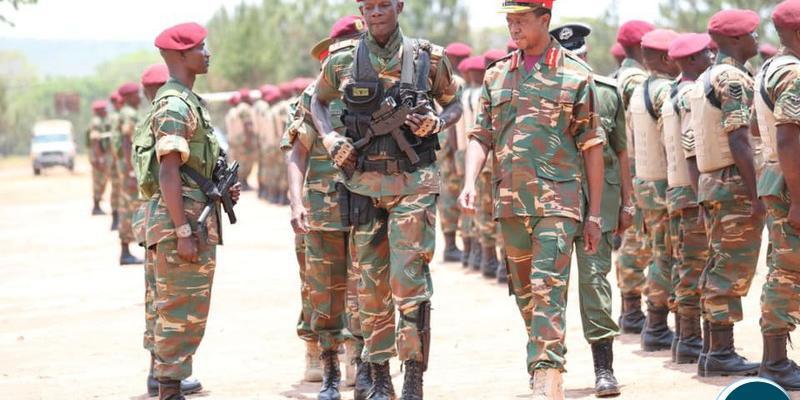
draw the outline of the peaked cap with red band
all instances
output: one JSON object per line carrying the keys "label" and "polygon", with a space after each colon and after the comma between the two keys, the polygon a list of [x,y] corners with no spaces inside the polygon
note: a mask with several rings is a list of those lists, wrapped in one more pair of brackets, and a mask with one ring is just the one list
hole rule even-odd
{"label": "peaked cap with red band", "polygon": [[654,30],[655,26],[649,22],[638,20],[632,20],[625,23],[619,28],[617,36],[617,42],[621,44],[624,47],[631,47],[640,45],[644,35]]}
{"label": "peaked cap with red band", "polygon": [[185,51],[195,47],[203,42],[207,36],[207,29],[196,23],[184,23],[169,28],[165,30],[156,37],[155,42],[155,46],[160,49],[165,50]]}
{"label": "peaked cap with red band", "polygon": [[534,11],[540,8],[544,8],[552,10],[554,2],[554,0],[507,0],[502,2],[500,13],[512,14],[523,13]]}
{"label": "peaked cap with red band", "polygon": [[749,10],[730,9],[721,11],[713,15],[709,21],[708,28],[708,33],[729,37],[737,37],[752,34],[758,28],[760,21],[760,17],[756,12]]}
{"label": "peaked cap with red band", "polygon": [[144,86],[160,86],[164,84],[170,78],[168,67],[164,64],[155,64],[148,67],[143,73],[141,77],[141,84]]}
{"label": "peaked cap with red band", "polygon": [[668,54],[671,59],[682,59],[697,54],[710,48],[711,38],[707,33],[686,33],[681,35],[671,43],[668,50]]}

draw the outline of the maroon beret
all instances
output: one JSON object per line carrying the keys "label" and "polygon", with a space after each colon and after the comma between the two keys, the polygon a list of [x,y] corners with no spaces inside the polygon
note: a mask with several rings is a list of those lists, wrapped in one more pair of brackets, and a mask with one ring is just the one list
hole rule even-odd
{"label": "maroon beret", "polygon": [[778,52],[778,49],[774,46],[768,43],[767,43],[760,45],[758,51],[760,54],[766,58],[770,58],[775,56]]}
{"label": "maroon beret", "polygon": [[165,30],[156,37],[155,42],[156,47],[163,50],[171,50],[182,51],[190,49],[202,43],[207,36],[207,29],[196,23],[184,23],[172,27]]}
{"label": "maroon beret", "polygon": [[796,0],[787,0],[778,5],[773,12],[772,17],[775,26],[779,28],[786,28],[798,30],[800,29],[800,1]]}
{"label": "maroon beret", "polygon": [[623,47],[619,42],[615,42],[610,51],[613,57],[626,57],[626,54]]}
{"label": "maroon beret", "polygon": [[123,99],[121,95],[120,95],[118,91],[114,91],[110,96],[109,99],[114,103],[118,103],[123,101]]}
{"label": "maroon beret", "polygon": [[654,25],[648,22],[639,20],[632,20],[625,23],[619,28],[617,36],[617,42],[621,44],[624,47],[631,47],[640,45],[643,36],[649,32],[653,31],[656,27]]}
{"label": "maroon beret", "polygon": [[644,48],[660,51],[668,51],[671,44],[679,35],[675,31],[666,29],[656,29],[644,35],[641,40],[641,46]]}
{"label": "maroon beret", "polygon": [[710,36],[706,33],[685,33],[687,34],[682,34],[675,39],[669,47],[668,52],[669,57],[673,59],[679,59],[691,56],[706,50],[710,47],[711,40]]}
{"label": "maroon beret", "polygon": [[465,59],[459,64],[458,69],[463,73],[470,71],[484,71],[486,68],[486,59],[482,56],[472,56]]}
{"label": "maroon beret", "polygon": [[241,101],[241,96],[239,92],[237,91],[238,92],[234,92],[228,100],[229,105],[234,106],[238,105]]}
{"label": "maroon beret", "polygon": [[491,49],[486,51],[483,55],[485,63],[488,64],[496,61],[508,55],[508,52],[503,50],[497,49]]}
{"label": "maroon beret", "polygon": [[93,111],[107,110],[108,103],[104,100],[96,100],[92,102],[91,107]]}
{"label": "maroon beret", "polygon": [[280,91],[277,86],[267,84],[263,85],[259,88],[262,94],[262,99],[268,102],[272,103],[280,98]]}
{"label": "maroon beret", "polygon": [[293,94],[295,90],[295,86],[292,80],[288,82],[280,83],[278,86],[282,96],[287,96]]}
{"label": "maroon beret", "polygon": [[238,92],[240,99],[250,99],[251,97],[251,90],[248,88],[243,88],[238,91]]}
{"label": "maroon beret", "polygon": [[760,17],[756,12],[749,10],[730,9],[721,11],[713,15],[709,21],[708,26],[708,33],[729,37],[737,37],[751,34],[758,28],[760,21]]}
{"label": "maroon beret", "polygon": [[155,64],[148,67],[143,73],[141,79],[141,84],[144,86],[160,86],[164,84],[169,78],[169,70],[165,64]]}
{"label": "maroon beret", "polygon": [[139,91],[139,85],[136,83],[130,82],[122,85],[117,89],[117,92],[122,96],[123,96],[136,93]]}
{"label": "maroon beret", "polygon": [[339,19],[333,26],[330,33],[329,38],[334,40],[357,35],[366,31],[366,25],[362,16],[350,15]]}
{"label": "maroon beret", "polygon": [[472,53],[472,48],[468,45],[464,43],[456,42],[448,45],[445,49],[445,53],[450,56],[455,57],[469,57]]}

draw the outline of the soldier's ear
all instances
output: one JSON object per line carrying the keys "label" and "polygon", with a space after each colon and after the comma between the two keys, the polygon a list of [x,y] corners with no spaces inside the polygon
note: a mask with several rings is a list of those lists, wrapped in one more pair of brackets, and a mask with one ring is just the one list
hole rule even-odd
{"label": "soldier's ear", "polygon": [[396,8],[397,12],[398,15],[402,13],[404,9],[404,1],[402,0],[396,0],[397,2]]}

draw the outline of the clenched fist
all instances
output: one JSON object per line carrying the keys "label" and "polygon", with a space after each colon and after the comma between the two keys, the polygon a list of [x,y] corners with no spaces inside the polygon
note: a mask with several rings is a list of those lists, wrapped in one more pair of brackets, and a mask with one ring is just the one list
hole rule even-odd
{"label": "clenched fist", "polygon": [[423,138],[441,132],[445,124],[443,120],[438,115],[432,111],[425,114],[411,114],[407,117],[406,124],[416,136]]}
{"label": "clenched fist", "polygon": [[323,140],[323,145],[338,168],[342,168],[355,165],[356,157],[356,152],[351,140],[335,132],[326,134]]}

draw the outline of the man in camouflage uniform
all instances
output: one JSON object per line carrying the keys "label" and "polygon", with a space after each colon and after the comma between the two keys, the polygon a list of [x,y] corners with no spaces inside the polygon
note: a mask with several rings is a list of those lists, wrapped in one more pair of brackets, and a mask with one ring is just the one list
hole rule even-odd
{"label": "man in camouflage uniform", "polygon": [[117,125],[112,126],[112,136],[111,141],[120,184],[120,198],[118,206],[119,223],[118,232],[121,244],[120,265],[142,264],[144,262],[130,253],[129,244],[134,242],[132,223],[134,214],[141,204],[138,198],[138,190],[131,160],[132,137],[139,118],[137,110],[141,100],[139,93],[139,85],[135,83],[128,83],[121,86],[117,91],[123,98],[124,104],[119,111]]}
{"label": "man in camouflage uniform", "polygon": [[111,128],[108,122],[108,118],[107,109],[108,105],[106,101],[99,100],[92,103],[92,110],[94,114],[90,122],[90,125],[87,131],[87,145],[89,153],[89,160],[92,167],[93,199],[93,204],[92,215],[103,215],[104,213],[100,207],[100,202],[102,199],[109,178],[110,168],[113,161],[113,157],[110,151],[110,134]]}
{"label": "man in camouflage uniform", "polygon": [[[111,192],[110,203],[112,210],[112,219],[111,230],[114,231],[118,229],[119,221],[119,214],[118,210],[120,205],[121,189],[119,174],[117,167],[116,157],[113,147],[109,147],[111,152],[109,172],[111,184]],[[119,111],[122,107],[124,103],[122,98],[117,91],[114,91],[109,99],[112,106],[107,118],[111,129],[109,142],[109,146],[112,146],[111,138],[119,124]]]}
{"label": "man in camouflage uniform", "polygon": [[[511,288],[528,333],[527,364],[535,399],[564,399],[561,374],[564,369],[566,350],[564,344],[566,300],[573,243],[582,223],[586,254],[595,254],[601,237],[601,201],[603,186],[603,133],[599,126],[595,106],[595,86],[590,67],[573,53],[564,49],[548,35],[553,0],[504,1],[502,11],[506,13],[509,31],[520,49],[491,65],[486,74],[476,125],[471,132],[467,153],[465,185],[459,201],[464,209],[474,209],[476,205],[475,180],[490,150],[495,159],[494,174],[497,178],[494,215],[498,220],[506,248]],[[585,196],[582,189],[583,170],[588,180],[589,193]],[[585,161],[581,168],[581,152]]]}
{"label": "man in camouflage uniform", "polygon": [[[424,41],[405,37],[398,25],[398,18],[404,7],[403,0],[357,0],[370,32],[363,35],[358,48],[333,54],[323,68],[312,104],[312,113],[317,130],[325,136],[323,142],[334,160],[349,177],[343,181],[341,195],[346,198],[355,242],[355,261],[363,269],[359,293],[362,331],[365,339],[365,356],[373,372],[372,399],[391,399],[393,395],[388,361],[398,352],[405,369],[402,400],[423,399],[422,377],[426,368],[430,343],[430,300],[433,290],[429,268],[435,245],[436,200],[441,180],[435,161],[438,134],[455,123],[461,115],[458,87],[452,76],[449,61],[444,56],[444,49]],[[333,128],[328,108],[330,101],[344,99],[347,137],[342,137]],[[370,128],[379,128],[374,113],[383,110],[401,118],[391,128],[374,133]],[[399,325],[395,334],[395,306],[400,310]],[[443,108],[440,114],[435,114],[433,101]],[[404,113],[412,105],[417,112]],[[411,87],[421,91],[412,95]]]}
{"label": "man in camouflage uniform", "polygon": [[748,293],[758,259],[766,210],[764,204],[757,196],[756,173],[750,139],[750,123],[754,83],[745,66],[746,61],[757,54],[757,37],[754,33],[758,27],[760,18],[755,12],[734,9],[716,13],[709,22],[709,32],[720,51],[713,66],[702,75],[689,95],[693,129],[684,139],[687,155],[694,154],[699,173],[698,188],[698,200],[703,207],[710,252],[709,263],[704,274],[702,285],[702,310],[709,325],[709,352],[699,357],[698,372],[701,376],[738,375],[751,375],[757,372],[759,363],[750,363],[735,352],[733,336],[733,324],[743,319],[741,298]]}
{"label": "man in camouflage uniform", "polygon": [[260,87],[261,98],[256,101],[253,106],[253,114],[254,126],[258,140],[258,198],[267,200],[271,191],[271,187],[274,183],[269,180],[270,174],[269,169],[271,168],[269,156],[274,152],[277,146],[272,139],[274,138],[275,123],[272,119],[271,109],[277,101],[280,93],[277,87],[273,85],[264,85]]}
{"label": "man in camouflage uniform", "polygon": [[[645,317],[641,309],[641,299],[646,283],[645,270],[652,258],[652,252],[646,229],[642,210],[637,205],[633,223],[623,234],[616,265],[618,286],[621,292],[622,302],[622,310],[619,319],[619,325],[623,333],[641,333],[644,327]],[[643,64],[641,40],[644,35],[654,29],[653,25],[644,21],[632,20],[623,24],[618,31],[617,40],[623,48],[626,56],[617,72],[618,85],[627,122],[628,152],[631,176],[635,176],[635,149],[631,124],[630,101],[636,88],[646,80],[648,75]],[[631,201],[636,205],[636,200],[632,198]]]}
{"label": "man in camouflage uniform", "polygon": [[758,184],[759,195],[766,202],[770,216],[770,241],[773,247],[772,262],[761,295],[761,317],[760,322],[763,339],[763,356],[759,371],[759,377],[770,379],[788,390],[800,391],[800,368],[787,357],[786,347],[789,334],[800,319],[800,256],[797,250],[800,246],[800,203],[796,199],[800,198],[800,167],[797,156],[800,152],[800,59],[800,1],[784,1],[775,8],[772,19],[784,47],[774,58],[766,63],[756,80],[755,97],[755,107],[761,134],[765,144],[766,165]]}
{"label": "man in camouflage uniform", "polygon": [[287,193],[288,189],[287,166],[285,155],[280,149],[280,144],[281,136],[286,130],[288,124],[289,106],[296,95],[296,89],[293,82],[284,82],[278,86],[282,97],[272,108],[272,116],[275,126],[274,136],[275,150],[271,157],[272,167],[271,181],[274,182],[273,192],[269,198],[270,203],[282,205],[288,204],[288,198]]}
{"label": "man in camouflage uniform", "polygon": [[[311,329],[318,337],[324,369],[323,381],[319,396],[320,400],[338,399],[340,375],[338,361],[338,347],[344,343],[347,349],[346,365],[349,374],[352,366],[356,365],[357,375],[351,377],[356,400],[366,400],[371,384],[369,364],[362,362],[363,343],[357,302],[350,304],[351,292],[357,292],[358,268],[351,260],[349,227],[343,226],[335,183],[338,173],[323,144],[311,118],[310,103],[317,86],[314,82],[302,94],[298,102],[291,105],[290,123],[281,143],[281,149],[290,152],[288,169],[289,195],[292,212],[292,226],[296,234],[305,236],[307,270],[305,276],[309,290],[309,299],[312,308]],[[336,21],[329,37],[319,43],[312,51],[313,56],[323,62],[331,54],[352,49],[359,43],[355,37],[367,29],[361,16],[349,16]],[[344,132],[340,117],[344,108],[339,100],[332,102],[331,110],[334,127],[338,132]],[[350,285],[351,276],[356,278],[356,285]]]}
{"label": "man in camouflage uniform", "polygon": [[[219,206],[205,222],[207,235],[200,235],[197,220],[207,200],[198,183],[181,171],[190,168],[205,180],[211,179],[220,151],[204,102],[191,90],[197,74],[207,73],[210,57],[205,45],[206,29],[196,24],[188,23],[167,29],[156,38],[155,43],[169,68],[171,78],[157,93],[151,117],[151,131],[155,139],[155,151],[158,161],[158,189],[149,205],[146,216],[146,244],[156,252],[153,256],[156,281],[155,302],[157,313],[154,338],[155,367],[154,376],[159,382],[159,400],[184,400],[180,380],[190,377],[192,369],[192,358],[203,337],[209,310],[211,289],[216,262],[216,245],[221,243]],[[232,201],[239,201],[239,184],[231,189]]]}
{"label": "man in camouflage uniform", "polygon": [[[612,316],[612,288],[607,278],[612,266],[612,240],[614,233],[623,231],[630,225],[633,215],[633,205],[629,202],[632,186],[628,163],[625,116],[615,79],[595,75],[597,102],[597,112],[600,119],[600,126],[606,134],[607,140],[603,153],[605,173],[601,211],[603,236],[598,245],[597,252],[591,256],[585,252],[585,244],[581,236],[576,237],[575,244],[579,277],[579,302],[584,336],[591,345],[596,377],[595,395],[599,397],[617,396],[620,392],[619,386],[613,374],[613,340],[619,333],[619,328]],[[591,28],[582,24],[570,24],[552,30],[551,35],[559,40],[560,44],[586,60],[588,56],[586,38],[591,32]],[[588,185],[584,182],[583,191],[588,195]],[[627,199],[624,206],[622,199]]]}
{"label": "man in camouflage uniform", "polygon": [[254,125],[251,90],[247,88],[242,88],[239,92],[240,101],[235,110],[234,117],[238,119],[238,126],[241,130],[237,135],[231,138],[231,156],[241,163],[239,174],[239,179],[242,184],[242,190],[247,191],[251,190],[247,180],[251,173],[258,156],[257,135]]}
{"label": "man in camouflage uniform", "polygon": [[709,48],[712,39],[706,34],[683,34],[670,45],[669,55],[681,69],[681,78],[673,87],[662,108],[663,134],[667,163],[667,204],[670,216],[670,241],[672,246],[674,299],[671,310],[676,313],[676,342],[673,351],[673,361],[681,364],[696,363],[702,348],[700,297],[699,281],[708,257],[708,242],[690,172],[682,141],[684,133],[692,129],[688,95],[699,75],[711,65],[713,55]]}

